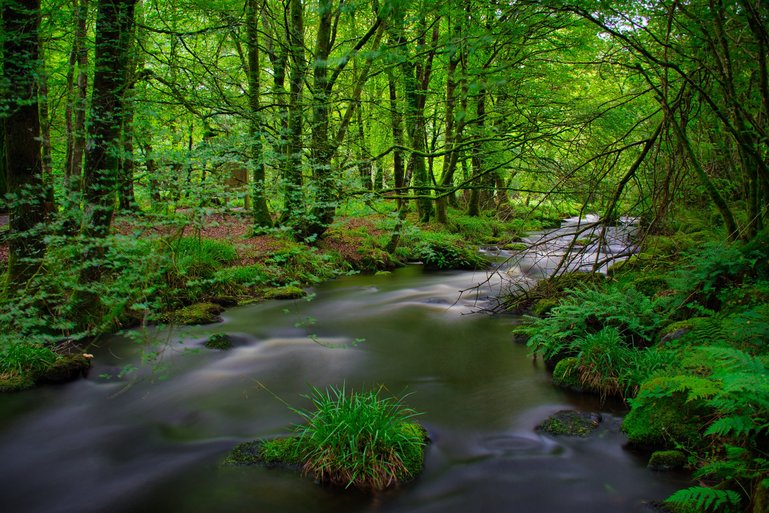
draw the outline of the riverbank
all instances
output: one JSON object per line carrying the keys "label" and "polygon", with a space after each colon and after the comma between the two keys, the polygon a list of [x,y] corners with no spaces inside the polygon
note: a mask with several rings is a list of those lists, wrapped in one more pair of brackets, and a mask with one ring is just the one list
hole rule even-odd
{"label": "riverbank", "polygon": [[[414,213],[401,220],[396,213],[384,214],[359,209],[343,212],[320,240],[297,242],[289,231],[276,229],[253,233],[251,216],[243,212],[217,212],[205,210],[181,210],[173,214],[121,216],[115,220],[113,234],[105,241],[90,241],[83,238],[51,235],[42,270],[23,291],[0,302],[0,319],[8,328],[0,337],[0,390],[20,390],[51,379],[51,372],[66,359],[75,358],[81,365],[71,374],[73,378],[85,371],[88,361],[82,359],[94,337],[130,328],[160,324],[203,324],[217,321],[223,308],[271,299],[297,298],[305,295],[308,287],[344,274],[385,272],[411,261],[420,261],[433,270],[486,268],[488,261],[476,252],[479,244],[512,245],[524,230],[541,227],[541,220],[504,222],[490,217],[471,217],[453,210],[449,225],[419,224]],[[85,271],[97,267],[101,280],[84,284],[81,279]],[[82,256],[93,253],[95,243],[101,256],[94,261],[84,261]]]}
{"label": "riverbank", "polygon": [[528,338],[528,346],[550,365],[555,385],[602,397],[615,396],[626,400],[632,409],[622,423],[630,448],[648,456],[650,467],[686,467],[701,484],[678,492],[666,502],[672,512],[716,510],[764,513],[769,510],[769,466],[766,461],[769,408],[769,348],[769,232],[764,232],[747,243],[726,243],[724,235],[701,229],[675,232],[647,237],[639,254],[610,268],[607,279],[593,280],[584,275],[568,275],[534,288],[527,298],[510,299],[508,303],[537,314],[516,331]]}

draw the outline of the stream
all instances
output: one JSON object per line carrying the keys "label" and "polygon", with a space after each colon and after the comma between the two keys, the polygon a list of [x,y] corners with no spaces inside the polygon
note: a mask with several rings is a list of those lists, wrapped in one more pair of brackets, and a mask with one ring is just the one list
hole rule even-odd
{"label": "stream", "polygon": [[[137,340],[109,336],[94,351],[94,364],[87,380],[0,396],[0,504],[6,513],[284,513],[297,512],[576,513],[612,513],[652,511],[649,501],[661,500],[686,483],[684,475],[648,471],[643,457],[624,450],[620,425],[623,408],[552,387],[548,373],[527,354],[527,349],[512,342],[510,332],[518,317],[473,313],[492,289],[459,296],[458,292],[486,279],[486,273],[460,272],[424,273],[420,265],[411,265],[386,275],[343,277],[316,287],[310,300],[274,301],[229,309],[221,324],[136,333]],[[418,412],[431,438],[423,474],[409,486],[372,496],[320,486],[285,469],[221,466],[222,457],[238,442],[284,434],[300,418],[287,407],[309,408],[308,387],[332,385],[355,389],[383,386]],[[552,413],[565,408],[602,412],[604,420],[596,436],[587,439],[550,437],[535,432],[534,427]],[[208,350],[201,345],[213,333],[229,333],[236,347],[228,351]],[[144,338],[154,340],[154,358],[142,352]],[[137,370],[121,378],[126,366],[135,366]]]}

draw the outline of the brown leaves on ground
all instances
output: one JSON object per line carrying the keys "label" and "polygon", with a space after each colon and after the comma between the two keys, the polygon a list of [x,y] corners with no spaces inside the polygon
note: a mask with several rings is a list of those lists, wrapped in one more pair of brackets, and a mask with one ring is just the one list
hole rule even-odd
{"label": "brown leaves on ground", "polygon": [[[235,213],[218,213],[208,215],[196,220],[182,220],[176,224],[169,223],[167,219],[159,218],[157,224],[147,224],[147,220],[140,220],[130,217],[120,217],[115,220],[113,229],[118,233],[140,237],[183,236],[199,236],[205,238],[228,240],[237,247],[240,258],[239,265],[249,265],[267,258],[286,247],[289,242],[277,235],[268,234],[260,235],[250,235],[253,226],[251,216]],[[369,218],[343,218],[337,220],[318,244],[321,250],[338,252],[345,260],[357,267],[368,256],[366,251],[362,251],[361,239],[365,235],[373,238],[386,232],[377,228]],[[8,264],[8,246],[6,241],[0,239],[0,267]]]}

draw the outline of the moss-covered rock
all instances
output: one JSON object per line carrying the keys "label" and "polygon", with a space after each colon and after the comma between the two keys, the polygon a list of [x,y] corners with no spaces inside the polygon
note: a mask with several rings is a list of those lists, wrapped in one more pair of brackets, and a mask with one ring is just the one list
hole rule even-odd
{"label": "moss-covered rock", "polygon": [[700,334],[705,335],[705,338],[712,338],[706,335],[712,331],[719,331],[719,321],[711,317],[693,317],[684,320],[671,323],[667,325],[659,331],[658,336],[661,343],[668,343],[674,341],[681,340],[685,341]]}
{"label": "moss-covered rock", "polygon": [[682,451],[676,450],[663,450],[652,453],[647,466],[653,470],[672,470],[682,468],[687,464],[687,457]]}
{"label": "moss-covered rock", "polygon": [[211,299],[211,303],[214,303],[226,308],[231,307],[237,306],[239,303],[239,299],[234,296],[225,295],[221,295],[215,297]]}
{"label": "moss-covered rock", "polygon": [[168,322],[181,325],[198,325],[215,323],[221,321],[220,314],[224,311],[224,307],[218,304],[207,302],[194,304],[172,312],[166,315],[165,318]]}
{"label": "moss-covered rock", "polygon": [[72,381],[86,376],[91,365],[92,356],[87,354],[80,353],[61,356],[54,361],[50,366],[40,371],[36,378],[37,383],[62,383]]}
{"label": "moss-covered rock", "polygon": [[[278,438],[246,442],[237,445],[224,459],[223,464],[239,466],[264,465],[271,467],[283,467],[295,469],[304,473],[313,473],[308,470],[314,467],[310,463],[317,451],[297,435]],[[424,444],[399,444],[397,458],[403,465],[398,469],[391,468],[396,474],[393,481],[387,481],[387,487],[400,485],[412,480],[422,472],[426,444],[429,440],[426,430],[418,423],[404,423],[399,426],[405,436],[420,440],[424,440]],[[320,483],[341,485],[347,487],[352,486],[366,490],[372,490],[371,483],[363,476],[350,482],[349,475],[334,476],[334,465],[328,465],[322,475],[313,475]],[[378,455],[374,454],[367,457],[372,461],[380,459],[387,462],[394,456],[390,453]]]}
{"label": "moss-covered rock", "polygon": [[580,379],[579,362],[578,358],[574,357],[569,357],[561,360],[557,363],[553,371],[552,379],[554,384],[560,387],[580,392],[583,391],[583,386]]}
{"label": "moss-covered rock", "polygon": [[502,249],[509,251],[516,252],[520,252],[525,251],[527,250],[529,246],[525,243],[521,242],[516,242],[508,244],[507,244],[502,247]]}
{"label": "moss-covered rock", "polygon": [[16,392],[31,388],[35,385],[34,379],[28,375],[21,375],[17,373],[4,373],[0,375],[0,392]]}
{"label": "moss-covered rock", "polygon": [[223,463],[226,465],[243,466],[261,464],[265,463],[261,452],[262,441],[250,441],[248,442],[241,443],[234,447],[224,459]]}
{"label": "moss-covered rock", "polygon": [[233,346],[232,340],[228,334],[221,333],[217,333],[208,338],[203,344],[206,348],[218,350],[227,350],[232,348]]}
{"label": "moss-covered rock", "polygon": [[549,417],[534,429],[552,435],[586,437],[593,433],[599,426],[603,419],[599,413],[587,412],[582,412],[571,410],[563,410],[557,412]]}
{"label": "moss-covered rock", "polygon": [[677,448],[679,445],[685,447],[693,447],[702,440],[700,429],[705,425],[704,412],[696,402],[687,402],[684,394],[663,395],[647,394],[652,389],[660,389],[659,379],[655,378],[644,383],[638,394],[645,397],[642,401],[637,400],[633,402],[631,411],[624,418],[622,428],[628,438],[628,447],[635,449],[652,451]]}
{"label": "moss-covered rock", "polygon": [[531,309],[531,313],[536,316],[541,317],[545,316],[554,308],[559,305],[559,300],[554,298],[544,298],[537,301],[536,302]]}
{"label": "moss-covered rock", "polygon": [[302,288],[295,286],[286,286],[278,288],[272,289],[265,292],[264,298],[266,299],[285,300],[302,298],[306,296],[306,292]]}

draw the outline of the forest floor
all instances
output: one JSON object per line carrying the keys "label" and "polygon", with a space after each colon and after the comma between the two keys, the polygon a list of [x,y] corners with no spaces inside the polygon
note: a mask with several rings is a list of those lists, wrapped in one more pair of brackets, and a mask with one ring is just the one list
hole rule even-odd
{"label": "forest floor", "polygon": [[[139,228],[134,221],[126,218],[118,218],[115,223],[115,231],[124,235],[138,233],[137,229],[141,230],[142,237],[171,236],[176,231],[178,236],[198,236],[202,238],[223,240],[231,242],[241,248],[249,248],[248,252],[241,252],[240,266],[253,264],[256,256],[268,256],[272,253],[283,248],[285,244],[276,235],[251,235],[253,226],[251,217],[238,213],[208,215],[198,221],[195,226],[187,225],[180,229],[163,223]],[[336,237],[320,241],[319,248],[336,250],[345,260],[352,261],[359,259],[358,252],[359,245],[353,240]],[[383,233],[370,222],[363,218],[347,218],[337,222],[338,226],[343,226],[349,229],[363,229],[372,234]],[[0,269],[8,265],[9,249],[7,240],[1,236],[7,229],[9,222],[8,215],[2,214],[0,218]]]}

